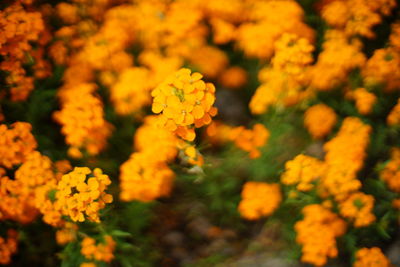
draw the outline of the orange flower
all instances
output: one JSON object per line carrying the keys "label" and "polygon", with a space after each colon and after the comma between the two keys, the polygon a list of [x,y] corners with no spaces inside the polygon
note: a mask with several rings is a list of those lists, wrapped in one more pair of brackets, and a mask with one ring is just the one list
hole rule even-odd
{"label": "orange flower", "polygon": [[143,107],[151,103],[150,88],[149,84],[150,76],[148,71],[144,68],[135,67],[126,69],[122,72],[118,80],[110,89],[111,94],[111,98],[118,114],[125,115],[132,113],[137,112]]}
{"label": "orange flower", "polygon": [[363,248],[359,249],[356,253],[356,260],[354,263],[353,267],[388,267],[392,266],[390,262],[385,256],[382,252],[380,248],[376,247],[371,247],[373,248]]}
{"label": "orange flower", "polygon": [[159,117],[160,125],[169,130],[174,132],[183,138],[189,141],[193,141],[195,137],[194,127],[198,128],[211,122],[211,117],[216,115],[216,109],[213,105],[215,101],[215,87],[210,83],[206,83],[201,80],[202,75],[198,73],[193,73],[188,69],[182,69],[170,76],[156,88],[152,91],[153,101],[152,109],[154,113],[161,113]]}
{"label": "orange flower", "polygon": [[105,190],[111,182],[108,176],[102,173],[100,169],[96,168],[93,172],[87,167],[75,167],[73,171],[62,176],[62,179],[58,182],[56,196],[55,207],[62,212],[62,214],[70,217],[75,223],[76,221],[83,222],[87,216],[87,218],[92,221],[99,222],[99,210],[105,207],[105,203],[112,203],[112,196],[105,193]]}
{"label": "orange flower", "polygon": [[16,253],[17,249],[17,242],[18,234],[15,230],[11,229],[10,228],[7,232],[7,238],[0,237],[0,264],[10,264],[12,255]]}
{"label": "orange flower", "polygon": [[215,17],[211,19],[210,23],[212,27],[213,33],[213,39],[214,43],[219,44],[223,44],[227,43],[231,41],[235,38],[235,26],[232,24],[222,19],[220,19],[216,17]]}
{"label": "orange flower", "polygon": [[78,228],[77,224],[69,222],[66,222],[63,228],[56,231],[56,240],[59,245],[64,245],[75,240],[76,238],[76,233],[78,229]]}
{"label": "orange flower", "polygon": [[390,190],[391,190],[395,192],[400,193],[400,167],[399,169],[400,163],[400,153],[399,149],[393,149],[391,153],[391,157],[389,162],[387,163],[383,169],[380,174],[381,179],[386,183]]}
{"label": "orange flower", "polygon": [[270,184],[259,182],[247,182],[243,187],[241,195],[242,199],[238,207],[241,216],[249,220],[255,220],[263,216],[268,216],[272,214],[279,206],[282,199],[280,188],[278,184]]}
{"label": "orange flower", "polygon": [[[2,61],[0,64],[0,70],[8,73],[5,78],[6,85],[10,88],[11,98],[12,101],[22,101],[26,99],[34,88],[34,81],[32,77],[28,77],[23,66],[26,62],[26,55],[33,53],[31,43],[39,41],[39,34],[43,32],[44,28],[44,24],[40,12],[28,12],[20,2],[21,1],[16,1],[12,4],[5,7],[4,10],[0,10],[0,27],[2,30],[2,34],[0,37],[0,54],[2,57]],[[42,66],[47,64],[42,57],[36,57],[36,58]],[[33,66],[34,69],[38,69],[40,66]],[[41,48],[41,43],[37,45]]]}
{"label": "orange flower", "polygon": [[281,177],[281,183],[288,185],[296,185],[297,190],[302,191],[309,191],[314,187],[313,183],[319,180],[325,174],[326,166],[323,162],[315,158],[308,156],[300,154],[290,161],[287,161],[285,165],[285,171]]}
{"label": "orange flower", "polygon": [[197,49],[195,53],[191,53],[189,58],[190,63],[197,67],[201,73],[203,73],[206,78],[216,78],[225,68],[228,64],[228,58],[226,54],[221,50],[216,47],[210,46],[202,46]]}
{"label": "orange flower", "polygon": [[365,115],[369,114],[372,110],[373,106],[377,100],[377,98],[373,93],[369,92],[364,88],[358,88],[352,92],[350,96],[355,100],[357,109],[360,114]]}
{"label": "orange flower", "polygon": [[158,121],[157,116],[147,116],[144,120],[143,125],[136,130],[134,137],[134,146],[138,152],[144,152],[149,155],[153,154],[153,155],[157,154],[157,161],[163,161],[168,162],[173,161],[176,156],[178,151],[177,146],[179,142],[177,137],[169,131],[163,128],[159,128],[157,125]]}
{"label": "orange flower", "polygon": [[329,134],[336,123],[337,122],[337,118],[336,114],[333,109],[328,106],[324,104],[317,104],[307,109],[304,115],[304,124],[307,129],[312,136],[316,139],[322,138]]}
{"label": "orange flower", "polygon": [[362,74],[364,78],[364,81],[367,86],[384,85],[386,91],[390,92],[396,90],[400,85],[400,55],[397,51],[390,47],[386,48],[376,49],[372,57],[368,59],[366,66],[362,70]]}
{"label": "orange flower", "polygon": [[252,129],[247,129],[246,130],[244,126],[240,126],[232,129],[229,136],[230,140],[234,141],[235,145],[241,149],[245,151],[249,152],[249,157],[253,159],[261,156],[261,151],[260,153],[259,148],[263,147],[266,143],[268,139],[270,134],[268,130],[264,125],[260,124],[255,124]]}
{"label": "orange flower", "polygon": [[104,241],[100,243],[96,244],[96,243],[95,239],[89,237],[85,237],[82,242],[81,245],[81,253],[86,259],[91,260],[101,261],[105,262],[110,263],[114,257],[113,253],[115,249],[116,245],[116,243],[112,238],[111,236],[107,235],[104,236]]}
{"label": "orange flower", "polygon": [[106,140],[111,133],[112,127],[104,118],[103,104],[100,99],[92,94],[91,93],[97,87],[93,84],[80,84],[72,89],[65,89],[60,92],[63,101],[61,111],[56,111],[53,115],[55,120],[62,125],[61,131],[66,137],[66,143],[72,146],[73,150],[69,151],[72,157],[76,157],[80,155],[80,148],[85,148],[89,154],[94,155],[98,154],[106,145]]}
{"label": "orange flower", "polygon": [[346,199],[350,193],[357,191],[361,186],[361,182],[357,178],[357,172],[362,168],[364,159],[366,156],[366,149],[370,140],[369,136],[372,129],[371,126],[365,124],[358,118],[352,117],[345,118],[339,131],[335,138],[332,139],[324,145],[324,150],[326,151],[325,160],[327,167],[326,174],[321,181],[321,189],[326,190],[338,200]]}
{"label": "orange flower", "polygon": [[0,166],[3,166],[7,168],[11,168],[14,165],[23,163],[28,155],[34,151],[37,146],[36,140],[31,133],[32,128],[30,124],[25,122],[16,122],[9,128],[4,124],[0,124]]}
{"label": "orange flower", "polygon": [[396,125],[400,125],[400,98],[399,98],[396,104],[392,109],[389,114],[387,118],[387,124],[390,126]]}
{"label": "orange flower", "polygon": [[233,89],[237,89],[245,85],[247,81],[248,77],[247,72],[242,68],[237,66],[233,66],[223,71],[219,79],[222,86]]}
{"label": "orange flower", "polygon": [[367,195],[361,192],[357,192],[352,194],[345,200],[339,204],[340,212],[341,215],[354,221],[354,227],[363,227],[368,225],[375,221],[375,217],[372,211],[374,203],[374,199],[372,195]]}
{"label": "orange flower", "polygon": [[295,223],[295,229],[297,233],[296,242],[302,245],[302,254],[301,261],[303,262],[312,264],[316,266],[322,266],[326,264],[328,258],[337,258],[338,252],[336,245],[336,238],[344,234],[346,230],[346,226],[345,222],[327,208],[317,204],[313,204],[305,207],[302,211],[304,215],[304,219]]}
{"label": "orange flower", "polygon": [[366,61],[366,56],[361,52],[362,44],[356,38],[350,41],[342,31],[334,30],[328,30],[325,34],[325,39],[322,51],[318,56],[317,62],[311,67],[309,73],[312,87],[318,90],[324,91],[333,89],[345,82],[348,77],[348,74],[354,69],[363,67]]}
{"label": "orange flower", "polygon": [[205,133],[208,140],[210,142],[214,145],[218,145],[223,144],[229,141],[230,139],[230,133],[232,129],[233,128],[225,124],[220,121],[213,121],[207,128]]}
{"label": "orange flower", "polygon": [[131,155],[130,159],[120,166],[120,186],[121,190],[120,197],[121,201],[127,201],[138,200],[144,202],[149,202],[159,197],[168,196],[172,188],[172,184],[176,174],[169,168],[165,162],[155,159],[153,154],[149,154],[145,152],[136,152]]}

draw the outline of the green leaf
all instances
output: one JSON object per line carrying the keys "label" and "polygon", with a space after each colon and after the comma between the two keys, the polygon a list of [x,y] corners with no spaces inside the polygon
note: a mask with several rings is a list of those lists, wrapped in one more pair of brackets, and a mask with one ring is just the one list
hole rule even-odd
{"label": "green leaf", "polygon": [[131,233],[116,229],[117,230],[113,230],[110,234],[115,237],[119,237],[123,238],[128,237],[132,237],[132,234]]}

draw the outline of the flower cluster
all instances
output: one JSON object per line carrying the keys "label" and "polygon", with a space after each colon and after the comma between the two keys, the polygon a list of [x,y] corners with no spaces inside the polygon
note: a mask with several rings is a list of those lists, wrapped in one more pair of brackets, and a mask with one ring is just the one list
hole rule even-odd
{"label": "flower cluster", "polygon": [[26,158],[30,153],[36,149],[37,143],[34,137],[31,132],[32,127],[29,123],[23,122],[17,122],[8,127],[4,124],[0,124],[0,166],[3,166],[7,168],[11,168],[14,165],[24,162]]}
{"label": "flower cluster", "polygon": [[400,98],[399,98],[396,105],[394,106],[387,117],[387,124],[391,126],[398,125],[400,125]]}
{"label": "flower cluster", "polygon": [[69,152],[72,157],[81,158],[81,149],[83,148],[87,150],[89,154],[94,155],[98,154],[105,146],[107,137],[111,134],[111,126],[108,122],[104,120],[104,113],[102,103],[98,97],[94,96],[91,92],[96,89],[94,84],[81,84],[70,90],[64,90],[62,109],[53,114],[56,121],[62,125],[61,131],[66,137],[66,143],[72,146]]}
{"label": "flower cluster", "polygon": [[374,203],[374,199],[373,196],[365,194],[361,192],[357,192],[352,194],[345,200],[339,204],[340,213],[343,217],[348,218],[354,221],[354,227],[361,227],[366,226],[370,224],[375,221],[375,216],[372,212],[373,207]]}
{"label": "flower cluster", "polygon": [[249,220],[255,220],[263,216],[268,216],[272,214],[279,206],[282,199],[280,188],[278,184],[270,184],[259,182],[247,182],[243,187],[241,195],[242,199],[238,207],[241,216]]}
{"label": "flower cluster", "polygon": [[63,215],[69,216],[74,221],[82,222],[88,219],[91,221],[100,222],[99,213],[100,209],[104,208],[106,203],[112,203],[112,196],[106,193],[105,190],[111,182],[108,176],[102,173],[100,169],[96,168],[93,172],[87,167],[76,167],[73,171],[67,174],[63,175],[57,186],[57,191],[55,197],[55,207],[61,211]]}
{"label": "flower cluster", "polygon": [[295,104],[310,96],[312,92],[304,89],[309,82],[304,70],[313,62],[312,53],[314,47],[309,43],[308,39],[302,38],[294,34],[283,34],[281,38],[276,41],[275,46],[275,54],[271,61],[271,66],[264,67],[259,73],[259,78],[262,83],[253,96],[249,105],[251,111],[255,114],[261,114],[265,112],[269,106],[282,104],[286,106]]}
{"label": "flower cluster", "polygon": [[259,149],[265,145],[268,139],[270,134],[267,128],[262,124],[257,124],[253,125],[253,129],[247,129],[243,126],[236,127],[231,130],[229,136],[230,140],[234,142],[237,147],[245,151],[249,152],[249,155],[252,159],[260,157],[261,153]]}
{"label": "flower cluster", "polygon": [[[274,52],[274,42],[282,36],[282,34],[287,33],[295,34],[310,41],[313,41],[314,33],[312,29],[303,22],[304,13],[299,4],[291,0],[285,0],[281,1],[257,1],[252,5],[248,11],[248,17],[251,19],[245,23],[241,24],[237,31],[237,42],[239,47],[244,51],[247,56],[260,58],[264,59],[272,56]],[[242,9],[237,12],[245,13],[241,10],[246,10],[246,6],[244,3]]]}
{"label": "flower cluster", "polygon": [[100,261],[109,263],[113,260],[114,256],[113,253],[115,249],[116,245],[116,243],[111,236],[107,235],[104,236],[104,241],[100,243],[96,244],[96,240],[90,237],[85,237],[82,242],[81,245],[81,253],[86,259]]}
{"label": "flower cluster", "polygon": [[393,91],[397,89],[400,85],[400,73],[399,69],[400,63],[400,55],[399,51],[394,49],[391,47],[384,48],[375,50],[373,55],[368,60],[365,67],[362,71],[363,78],[366,85],[369,86],[383,85],[386,91]]}
{"label": "flower cluster", "polygon": [[237,89],[242,87],[246,84],[248,79],[248,75],[246,71],[242,68],[237,66],[227,68],[224,72],[222,72],[220,77],[219,80],[222,86],[223,86],[230,89]]}
{"label": "flower cluster", "polygon": [[[394,239],[380,240],[388,235],[392,237],[400,208],[400,151],[398,142],[400,123],[400,26],[396,0],[331,0],[309,1],[281,0],[77,0],[65,1],[6,0],[0,3],[0,147],[0,222],[18,229],[23,245],[14,265],[26,265],[37,248],[27,246],[33,232],[25,226],[32,222],[39,232],[51,229],[57,243],[65,248],[60,254],[61,264],[85,267],[133,262],[138,265],[151,265],[159,254],[133,249],[146,231],[141,231],[147,220],[135,215],[157,210],[151,223],[162,218],[166,206],[148,202],[171,195],[175,179],[178,194],[166,205],[174,209],[178,203],[188,200],[185,209],[195,203],[202,207],[212,204],[213,210],[222,212],[233,204],[243,183],[238,213],[227,213],[226,220],[239,215],[248,221],[270,216],[279,209],[272,219],[281,219],[283,236],[291,236],[293,229],[302,252],[301,262],[321,267],[340,253],[346,256],[343,261],[354,259],[354,266],[391,266],[379,247],[365,248],[375,244],[389,245]],[[7,237],[0,237],[0,264],[9,264],[17,248],[17,232],[10,229]],[[114,197],[107,192],[112,180],[96,166],[119,176],[119,183],[111,190],[120,202],[110,206],[111,212],[121,212],[116,218],[100,221],[101,213]],[[233,226],[231,230],[209,228],[206,237],[239,230]],[[241,161],[241,153],[230,153],[233,149],[244,150],[253,161]],[[62,156],[67,156],[82,167],[73,168]],[[302,121],[310,137],[293,121]],[[171,223],[181,225],[179,211]],[[385,158],[390,147],[394,147],[390,159]],[[65,137],[65,144],[59,140],[59,131]],[[197,250],[189,258],[197,261]],[[262,155],[268,142],[269,154]],[[155,232],[157,236],[165,231],[163,227]],[[377,234],[370,243],[369,233]],[[240,161],[240,172],[233,168]],[[221,113],[217,122],[217,105]],[[47,114],[57,123],[51,123]]]}
{"label": "flower cluster", "polygon": [[352,92],[349,92],[348,96],[355,101],[356,107],[359,113],[363,115],[367,115],[371,112],[373,107],[377,100],[377,99],[376,95],[368,91],[364,88],[358,88]]}
{"label": "flower cluster", "polygon": [[77,233],[76,233],[78,229],[78,225],[74,223],[70,222],[66,222],[64,226],[56,232],[56,240],[59,245],[64,245],[75,240],[76,240]]}
{"label": "flower cluster", "polygon": [[310,73],[311,77],[310,86],[321,91],[331,90],[337,87],[348,79],[348,74],[353,70],[364,66],[366,59],[365,55],[361,52],[362,44],[356,39],[349,40],[344,32],[336,30],[330,30],[325,33],[324,39],[325,38],[322,49],[315,64],[311,68]]}
{"label": "flower cluster", "polygon": [[326,167],[325,163],[315,158],[301,154],[293,159],[285,163],[285,171],[281,177],[281,182],[286,185],[296,185],[296,189],[299,191],[309,191],[314,188],[314,183],[323,177]]}
{"label": "flower cluster", "polygon": [[33,221],[41,210],[42,200],[42,193],[45,194],[42,190],[44,186],[49,185],[55,182],[55,177],[53,172],[51,160],[47,157],[40,154],[40,153],[36,151],[29,154],[23,164],[15,171],[13,180],[6,176],[2,177],[0,183],[2,189],[0,194],[3,200],[0,205],[1,217],[3,219],[9,219],[25,223]]}
{"label": "flower cluster", "polygon": [[[16,101],[23,101],[27,98],[34,87],[34,78],[28,76],[26,71],[22,65],[27,63],[26,54],[30,53],[34,54],[33,48],[31,42],[39,42],[39,35],[44,31],[44,24],[42,16],[39,12],[29,11],[23,7],[19,1],[14,1],[15,3],[0,11],[0,27],[2,30],[2,34],[0,38],[0,55],[2,56],[2,60],[0,64],[0,70],[8,73],[5,80],[6,86],[10,88],[11,100]],[[37,60],[42,60],[43,55],[36,53],[38,57]]]}
{"label": "flower cluster", "polygon": [[160,113],[159,117],[160,125],[165,128],[176,133],[179,136],[188,141],[193,141],[195,137],[194,128],[198,128],[211,123],[211,118],[216,115],[217,110],[213,105],[215,101],[215,87],[210,83],[206,83],[201,80],[202,76],[200,73],[193,73],[188,69],[182,69],[169,77],[152,91],[153,100],[152,109],[153,113]]}
{"label": "flower cluster", "polygon": [[124,115],[139,111],[142,107],[150,104],[150,93],[149,74],[147,69],[138,67],[134,67],[132,68],[128,68],[123,71],[118,78],[118,80],[111,89],[111,99],[115,107],[117,113]]}
{"label": "flower cluster", "polygon": [[390,161],[387,163],[383,169],[380,174],[381,179],[386,183],[390,190],[394,191],[395,192],[400,193],[400,168],[399,170],[400,162],[400,150],[396,149],[393,149],[391,155]]}
{"label": "flower cluster", "polygon": [[134,144],[136,151],[131,155],[129,159],[120,166],[120,200],[127,201],[137,200],[147,202],[163,196],[168,196],[171,190],[173,181],[175,177],[174,172],[169,168],[167,163],[171,162],[176,156],[178,152],[178,139],[173,133],[166,129],[158,127],[158,120],[157,116],[147,116],[145,122],[136,132],[134,139]]}
{"label": "flower cluster", "polygon": [[348,194],[357,190],[361,187],[361,183],[356,176],[358,171],[362,168],[364,159],[366,156],[366,149],[369,143],[369,135],[371,131],[371,126],[364,124],[360,119],[353,117],[347,117],[343,122],[341,127],[336,136],[324,145],[324,149],[326,152],[325,161],[327,165],[327,171],[322,180],[322,186],[330,195],[334,196],[337,200],[346,198]]}
{"label": "flower cluster", "polygon": [[350,0],[346,1],[340,0],[335,0],[324,6],[322,10],[322,16],[329,25],[341,30],[346,33],[349,37],[354,36],[363,36],[368,38],[372,38],[375,36],[372,30],[373,27],[381,22],[383,15],[390,15],[391,11],[396,5],[396,1],[392,0],[371,1],[365,0]]}
{"label": "flower cluster", "polygon": [[129,159],[121,165],[120,170],[121,171],[120,178],[120,185],[121,189],[120,198],[124,201],[128,201],[137,200],[145,202],[151,201],[159,197],[168,196],[171,190],[172,184],[175,178],[175,174],[164,161],[154,160],[154,155],[138,152],[140,153],[133,153]]}
{"label": "flower cluster", "polygon": [[380,248],[376,247],[371,247],[373,248],[362,248],[357,251],[356,256],[356,260],[354,263],[353,267],[388,267],[392,266],[390,262],[382,252]]}
{"label": "flower cluster", "polygon": [[304,114],[304,124],[306,128],[314,139],[322,138],[329,134],[336,123],[337,122],[337,118],[336,114],[333,109],[328,106],[324,104],[318,104],[308,108]]}
{"label": "flower cluster", "polygon": [[295,225],[295,229],[297,233],[296,242],[302,245],[302,254],[301,261],[303,262],[312,264],[316,266],[322,266],[326,264],[328,258],[335,258],[338,254],[336,238],[344,234],[346,230],[346,224],[340,217],[328,209],[318,204],[313,204],[305,207],[302,211],[305,219],[298,221]]}
{"label": "flower cluster", "polygon": [[214,120],[207,128],[205,133],[207,140],[211,143],[216,146],[219,145],[224,144],[230,140],[230,135],[232,128],[232,127],[223,123],[224,122]]}
{"label": "flower cluster", "polygon": [[18,234],[15,230],[11,229],[10,228],[7,232],[7,238],[1,237],[0,238],[0,264],[7,265],[5,264],[10,264],[12,255],[16,253],[17,249],[17,242]]}

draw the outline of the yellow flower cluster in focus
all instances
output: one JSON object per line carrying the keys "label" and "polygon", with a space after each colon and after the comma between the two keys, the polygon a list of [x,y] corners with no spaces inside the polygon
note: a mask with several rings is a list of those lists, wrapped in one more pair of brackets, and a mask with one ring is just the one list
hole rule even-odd
{"label": "yellow flower cluster in focus", "polygon": [[95,222],[99,222],[99,211],[104,207],[106,203],[112,203],[112,196],[106,193],[105,190],[111,182],[108,176],[102,173],[100,169],[96,168],[93,172],[87,167],[75,167],[73,171],[67,174],[63,175],[57,186],[55,206],[61,211],[63,215],[69,216],[74,222],[82,222],[88,219]]}
{"label": "yellow flower cluster in focus", "polygon": [[215,101],[215,87],[210,83],[206,83],[201,80],[202,76],[200,73],[193,73],[188,69],[181,69],[169,77],[152,91],[153,100],[152,109],[153,112],[159,114],[159,122],[162,127],[174,132],[179,136],[186,140],[191,141],[195,140],[195,136],[194,128],[198,128],[211,123],[212,117],[216,115],[217,110],[213,105]]}

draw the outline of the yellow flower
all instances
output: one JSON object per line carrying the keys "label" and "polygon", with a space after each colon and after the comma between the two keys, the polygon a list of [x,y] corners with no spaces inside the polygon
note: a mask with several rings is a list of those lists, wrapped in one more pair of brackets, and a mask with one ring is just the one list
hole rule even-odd
{"label": "yellow flower", "polygon": [[112,196],[105,193],[105,190],[111,181],[107,175],[103,174],[100,169],[96,169],[92,172],[88,167],[77,167],[71,172],[62,176],[61,180],[58,182],[56,196],[55,207],[62,212],[62,214],[70,217],[74,221],[84,222],[86,218],[92,221],[99,222],[99,210],[105,207],[105,203],[112,203]]}
{"label": "yellow flower", "polygon": [[155,113],[161,113],[159,116],[159,122],[162,127],[174,132],[183,138],[189,141],[193,141],[195,137],[194,128],[198,128],[204,125],[211,123],[211,117],[216,115],[216,109],[213,105],[215,101],[215,87],[210,83],[206,83],[201,80],[202,75],[198,73],[193,73],[188,69],[182,69],[170,76],[162,83],[152,91],[153,100],[152,111]]}

